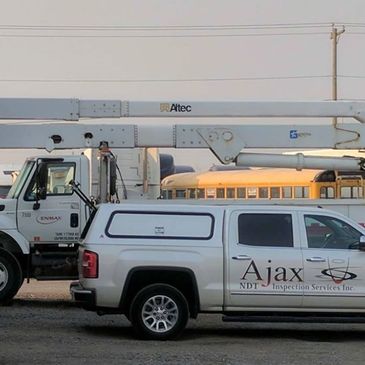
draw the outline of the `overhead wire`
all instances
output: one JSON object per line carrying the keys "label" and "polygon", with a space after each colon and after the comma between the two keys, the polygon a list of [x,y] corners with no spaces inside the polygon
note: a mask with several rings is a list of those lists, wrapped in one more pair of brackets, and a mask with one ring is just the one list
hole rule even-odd
{"label": "overhead wire", "polygon": [[[210,25],[144,25],[146,26],[137,25],[36,25],[4,24],[0,25],[0,31],[24,31],[37,32],[41,31],[43,34],[38,33],[28,34],[18,33],[12,34],[4,33],[0,34],[0,37],[6,38],[196,38],[207,37],[211,38],[226,37],[243,37],[258,36],[262,37],[269,36],[296,36],[328,34],[325,32],[314,31],[306,32],[298,32],[298,30],[307,30],[323,28],[329,28],[331,23],[275,23],[273,24],[232,24]],[[233,31],[246,31],[259,30],[265,32],[259,33],[230,33],[208,34],[203,32]],[[110,32],[144,32],[148,31],[148,34],[111,34],[103,35],[97,33],[105,31]],[[44,34],[48,32],[61,32],[69,33],[71,31],[76,31],[84,34]],[[152,34],[149,32],[163,32],[174,32],[171,34]],[[276,32],[271,32],[274,30],[291,30],[295,29],[297,31]],[[173,34],[177,32],[196,32],[193,34],[189,33],[179,34]],[[85,34],[86,32],[90,33],[92,30],[98,34]]]}
{"label": "overhead wire", "polygon": [[52,35],[34,34],[0,34],[0,38],[211,38],[234,37],[260,37],[283,36],[297,36],[320,35],[327,35],[327,32],[287,32],[285,33],[258,33],[236,34],[188,34],[178,35],[174,34],[154,35],[89,35],[75,34],[71,35],[61,34]]}
{"label": "overhead wire", "polygon": [[22,82],[45,83],[49,82],[52,83],[143,83],[154,82],[152,83],[161,82],[209,82],[232,81],[254,81],[277,80],[304,79],[330,78],[330,75],[297,75],[293,76],[276,76],[258,77],[254,77],[218,78],[200,78],[178,79],[0,79],[0,82]]}
{"label": "overhead wire", "polygon": [[229,29],[273,29],[277,28],[284,29],[311,28],[323,28],[331,26],[332,23],[276,23],[271,24],[232,24],[210,25],[30,25],[8,24],[0,24],[0,29],[5,29],[9,30],[16,29],[39,30],[128,30],[126,31],[135,30],[157,30],[155,31],[164,30],[206,30]]}
{"label": "overhead wire", "polygon": [[[79,32],[102,31],[125,32],[155,31],[159,32],[164,31],[177,32],[175,31],[205,32],[230,31],[234,30],[241,31],[253,31],[262,30],[271,32],[254,33],[250,32],[242,33],[230,33],[209,34],[205,33],[195,34],[188,33],[182,34],[68,34],[8,34],[0,33],[0,38],[112,38],[195,38],[246,37],[290,36],[326,35],[329,33],[316,30],[335,26],[334,23],[320,22],[318,23],[290,23],[258,24],[233,24],[211,25],[134,25],[36,25],[6,24],[0,25],[0,32],[9,31],[40,31],[44,32],[75,31]],[[170,82],[210,82],[233,81],[253,81],[276,80],[307,79],[330,78],[332,75],[288,75],[283,76],[243,77],[186,78],[180,79],[62,79],[0,79],[0,82],[63,83],[138,83],[159,82],[163,83]],[[345,23],[335,23],[347,26],[345,27],[365,27],[365,23]],[[338,78],[356,78],[361,79],[365,77],[361,75],[338,75]],[[365,34],[365,32],[346,32],[346,34]],[[295,31],[276,32],[278,29],[295,30]],[[297,30],[311,30],[306,32]]]}

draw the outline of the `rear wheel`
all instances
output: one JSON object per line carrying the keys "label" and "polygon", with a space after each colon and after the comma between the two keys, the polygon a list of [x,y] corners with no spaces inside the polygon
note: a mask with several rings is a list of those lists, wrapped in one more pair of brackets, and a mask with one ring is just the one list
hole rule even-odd
{"label": "rear wheel", "polygon": [[17,293],[21,285],[23,280],[22,271],[19,263],[15,257],[9,253],[5,252],[0,252],[0,304],[7,304]]}
{"label": "rear wheel", "polygon": [[164,284],[154,284],[142,289],[136,296],[131,304],[130,317],[132,324],[138,336],[144,339],[155,340],[167,340],[177,338],[183,331],[187,323],[189,316],[188,304],[185,298],[181,292],[172,286]]}

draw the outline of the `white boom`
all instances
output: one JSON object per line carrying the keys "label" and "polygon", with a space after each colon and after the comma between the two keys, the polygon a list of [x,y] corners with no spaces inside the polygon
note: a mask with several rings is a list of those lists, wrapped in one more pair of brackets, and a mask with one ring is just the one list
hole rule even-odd
{"label": "white boom", "polygon": [[113,118],[136,117],[253,117],[352,117],[365,123],[365,103],[350,101],[300,101],[296,102],[276,101],[252,101],[248,102],[236,101],[214,101],[206,102],[196,101],[192,102],[188,101],[174,102],[166,101],[147,101],[94,100],[25,98],[1,98],[0,103],[0,119],[47,119],[76,121],[82,118]]}
{"label": "white boom", "polygon": [[[300,102],[156,102],[104,100],[52,99],[0,99],[0,119],[35,120],[60,120],[79,121],[83,118],[122,118],[175,117],[201,118],[286,117],[353,117],[358,123],[319,124],[280,125],[236,124],[232,125],[184,124],[156,125],[149,124],[141,125],[114,123],[105,124],[61,123],[50,122],[39,124],[1,124],[0,148],[44,148],[48,150],[91,147],[98,148],[101,142],[106,142],[112,148],[157,147],[194,148],[208,148],[225,164],[235,161],[239,164],[255,165],[255,157],[239,153],[242,149],[255,148],[331,148],[360,149],[365,148],[365,103],[346,101]],[[299,168],[325,168],[329,165],[334,168],[345,169],[363,168],[363,160],[359,158],[346,161],[342,158],[321,159],[302,156],[296,158],[285,156],[288,162],[284,165]],[[262,165],[270,162],[269,166],[282,166],[284,162],[270,155],[261,155],[257,157]],[[336,165],[339,160],[342,164]]]}

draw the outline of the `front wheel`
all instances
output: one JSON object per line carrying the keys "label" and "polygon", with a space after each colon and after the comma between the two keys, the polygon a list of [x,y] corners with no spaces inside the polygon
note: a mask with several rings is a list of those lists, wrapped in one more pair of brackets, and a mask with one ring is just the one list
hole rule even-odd
{"label": "front wheel", "polygon": [[19,263],[16,258],[12,255],[8,253],[0,251],[0,304],[7,304],[17,293],[22,283],[23,277],[21,268]]}
{"label": "front wheel", "polygon": [[132,324],[137,334],[143,339],[156,340],[168,340],[177,338],[183,331],[187,323],[189,316],[188,304],[185,298],[181,292],[172,286],[165,284],[153,284],[141,290],[135,297],[131,305],[130,312],[130,316]]}

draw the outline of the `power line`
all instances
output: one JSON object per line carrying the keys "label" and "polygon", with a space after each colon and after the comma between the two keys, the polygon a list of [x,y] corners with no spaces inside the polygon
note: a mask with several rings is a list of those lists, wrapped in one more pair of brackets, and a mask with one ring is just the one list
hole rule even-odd
{"label": "power line", "polygon": [[178,79],[0,79],[0,82],[19,82],[42,83],[133,83],[170,82],[209,82],[232,81],[253,81],[276,80],[306,79],[330,78],[330,75],[297,75],[295,76],[276,76],[254,77],[220,78],[200,78]]}
{"label": "power line", "polygon": [[[225,77],[205,78],[168,79],[0,79],[0,82],[4,83],[9,82],[48,83],[149,83],[158,82],[162,83],[185,82],[210,82],[233,81],[257,81],[280,80],[309,79],[322,79],[331,78],[331,75],[294,75],[292,76],[274,76],[252,77],[235,77],[229,78]],[[365,75],[336,75],[340,78],[365,79]]]}
{"label": "power line", "polygon": [[340,23],[341,25],[345,25],[347,27],[365,27],[365,23]]}
{"label": "power line", "polygon": [[[201,25],[96,25],[32,25],[6,24],[0,25],[0,32],[6,32],[0,35],[1,38],[206,38],[229,37],[257,37],[280,36],[293,36],[324,35],[329,33],[318,31],[319,29],[330,28],[334,23],[274,23],[272,24],[241,24]],[[362,26],[362,23],[350,23],[354,26]],[[111,34],[100,34],[100,32],[114,32]],[[17,33],[20,31],[28,31],[31,33]],[[225,33],[230,31],[236,31],[241,33]],[[176,32],[189,32],[191,33],[176,34]],[[221,32],[217,34],[209,34],[209,32]],[[6,34],[7,31],[17,32],[15,33]],[[258,33],[253,33],[250,31],[263,31]],[[64,34],[54,33],[56,32],[67,32]],[[167,31],[171,34],[160,34]],[[129,34],[131,31],[138,34]],[[285,30],[287,31],[277,32],[279,30]],[[127,33],[127,34],[119,34],[120,32]],[[78,32],[71,34],[68,32]],[[137,33],[145,32],[141,34]]]}
{"label": "power line", "polygon": [[252,37],[285,36],[294,36],[323,35],[327,35],[328,32],[289,32],[285,33],[262,33],[240,34],[192,34],[176,35],[172,34],[168,35],[76,35],[60,35],[22,34],[0,34],[0,38],[210,38],[233,37]]}
{"label": "power line", "polygon": [[361,79],[365,79],[365,75],[338,75],[338,77],[345,78]]}
{"label": "power line", "polygon": [[321,28],[330,27],[332,23],[281,23],[275,24],[234,24],[212,25],[163,25],[165,26],[157,25],[127,25],[123,26],[117,25],[97,25],[99,26],[91,25],[22,25],[14,24],[0,25],[0,29],[7,30],[43,30],[47,31],[52,30],[83,30],[87,31],[94,30],[121,30],[126,31],[151,30],[155,31],[168,30],[220,30],[225,29],[229,30],[234,29],[278,29],[276,28],[285,29],[312,28]]}

